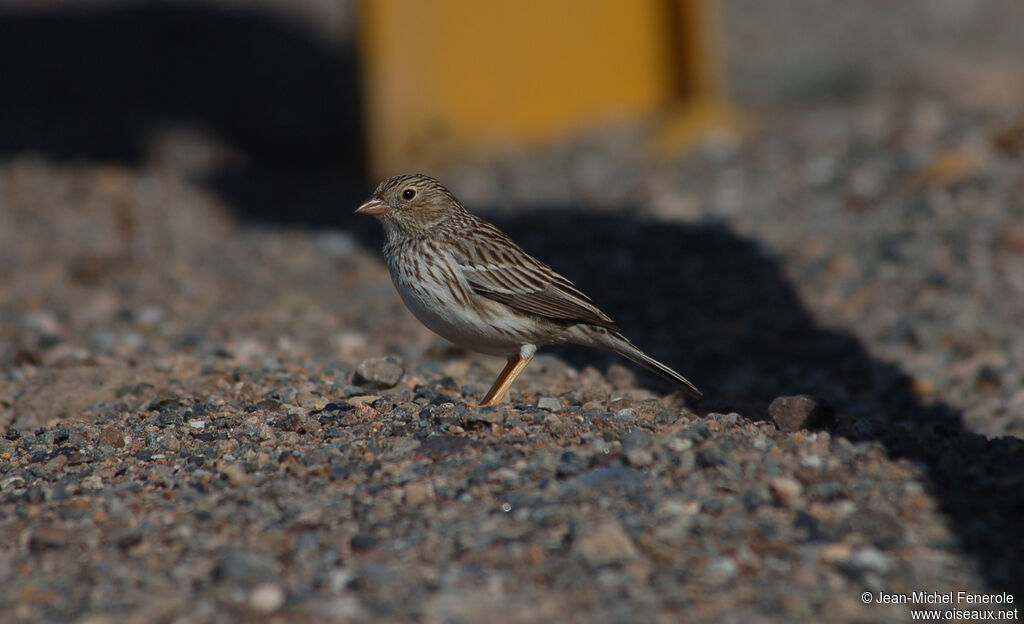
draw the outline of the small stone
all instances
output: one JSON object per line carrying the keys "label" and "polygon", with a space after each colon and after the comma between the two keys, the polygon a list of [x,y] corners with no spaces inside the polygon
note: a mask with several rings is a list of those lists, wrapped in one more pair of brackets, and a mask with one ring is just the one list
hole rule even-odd
{"label": "small stone", "polygon": [[647,466],[654,462],[654,458],[653,454],[649,449],[640,447],[633,447],[625,451],[625,458],[628,463],[633,466],[640,467]]}
{"label": "small stone", "polygon": [[543,425],[548,432],[554,435],[564,435],[569,430],[569,426],[566,421],[557,414],[553,413],[548,413],[543,420]]}
{"label": "small stone", "polygon": [[849,565],[854,571],[862,573],[867,572],[871,572],[882,575],[886,574],[891,569],[891,562],[890,558],[879,550],[873,547],[867,547],[859,549],[850,559]]}
{"label": "small stone", "polygon": [[717,498],[708,496],[700,501],[700,507],[702,511],[714,515],[720,514],[724,507],[723,502]]}
{"label": "small stone", "polygon": [[296,399],[299,406],[311,411],[320,411],[330,403],[329,399],[320,395],[308,393],[299,393]]}
{"label": "small stone", "polygon": [[867,509],[859,509],[844,520],[843,525],[844,529],[850,532],[864,536],[868,541],[881,548],[890,548],[899,543],[903,536],[903,525],[893,516],[884,512]]}
{"label": "small stone", "polygon": [[160,449],[175,453],[179,451],[182,443],[178,436],[172,433],[165,433],[158,438],[156,442]]}
{"label": "small stone", "polygon": [[733,579],[738,575],[739,569],[737,564],[733,558],[729,557],[720,557],[711,561],[708,565],[706,569],[707,576],[711,581],[721,583],[729,581]]}
{"label": "small stone", "polygon": [[537,406],[539,408],[548,411],[557,411],[562,409],[562,405],[558,398],[548,396],[550,397],[542,397],[538,399]]}
{"label": "small stone", "polygon": [[577,540],[574,549],[587,563],[593,566],[600,566],[618,563],[634,558],[639,554],[635,545],[620,523],[613,518],[602,522],[593,531]]}
{"label": "small stone", "polygon": [[416,457],[424,457],[435,460],[449,457],[463,453],[468,449],[478,448],[480,444],[479,442],[470,438],[445,435],[439,435],[425,439],[416,451]]}
{"label": "small stone", "polygon": [[110,426],[103,429],[98,440],[98,446],[109,446],[117,448],[123,448],[125,444],[124,434],[115,427]]}
{"label": "small stone", "polygon": [[89,441],[88,439],[81,430],[76,429],[69,432],[67,441],[67,445],[73,448],[80,449],[88,445]]}
{"label": "small stone", "polygon": [[432,499],[434,494],[433,489],[428,482],[420,481],[407,483],[404,487],[404,494],[406,503],[412,505],[420,505]]}
{"label": "small stone", "polygon": [[265,582],[257,585],[252,589],[249,595],[249,607],[258,612],[263,613],[271,613],[276,611],[283,606],[286,598],[284,591],[277,583]]}
{"label": "small stone", "polygon": [[357,366],[353,381],[359,385],[376,389],[386,389],[395,386],[399,381],[404,373],[404,369],[397,359],[391,356],[384,358],[375,358],[364,360]]}
{"label": "small stone", "polygon": [[612,364],[607,370],[606,375],[609,382],[614,388],[630,388],[635,387],[637,383],[636,378],[636,374],[630,369],[620,364]]}
{"label": "small stone", "polygon": [[583,472],[586,466],[582,458],[575,452],[567,450],[563,452],[560,458],[558,466],[556,468],[556,476],[560,478],[573,477]]}
{"label": "small stone", "polygon": [[50,488],[38,485],[29,488],[25,494],[25,498],[29,503],[36,504],[42,503],[51,498],[52,494],[52,490]]}
{"label": "small stone", "polygon": [[64,468],[64,467],[68,462],[67,456],[63,454],[58,454],[51,459],[44,465],[44,469],[48,472],[57,472]]}
{"label": "small stone", "polygon": [[600,468],[583,473],[567,483],[567,487],[571,490],[586,489],[604,490],[614,488],[621,488],[627,490],[636,490],[644,484],[644,476],[641,471],[623,466],[612,466],[604,468]]}
{"label": "small stone", "polygon": [[850,560],[852,553],[851,548],[846,544],[839,542],[824,545],[819,553],[823,561],[834,564],[843,564]]}
{"label": "small stone", "polygon": [[809,395],[797,395],[776,397],[769,406],[768,411],[771,418],[779,430],[786,431],[796,431],[802,429],[824,427],[834,423],[835,413],[832,407],[822,400]]}
{"label": "small stone", "polygon": [[466,417],[468,422],[482,422],[490,424],[496,424],[500,425],[504,422],[507,410],[503,408],[492,406],[473,408],[468,411]]}
{"label": "small stone", "polygon": [[244,484],[248,481],[249,477],[245,470],[240,464],[233,463],[225,466],[221,471],[222,477],[229,483],[236,486]]}
{"label": "small stone", "polygon": [[683,437],[694,442],[703,442],[711,437],[710,429],[706,423],[700,422],[687,427],[683,431]]}
{"label": "small stone", "polygon": [[201,420],[190,420],[188,423],[189,428],[195,430],[201,430],[205,429],[205,422]]}
{"label": "small stone", "polygon": [[504,483],[513,482],[517,480],[519,476],[517,472],[513,469],[508,467],[500,467],[488,473],[486,477],[486,482],[491,483]]}
{"label": "small stone", "polygon": [[624,449],[639,448],[649,448],[653,443],[653,437],[648,433],[641,430],[634,430],[629,433],[622,439],[621,444]]}
{"label": "small stone", "polygon": [[239,448],[239,444],[237,440],[233,438],[228,438],[223,440],[218,441],[216,447],[216,454],[218,458],[220,458],[233,453]]}
{"label": "small stone", "polygon": [[629,408],[625,408],[618,410],[614,413],[615,418],[626,423],[636,423],[637,419],[637,410],[631,407]]}
{"label": "small stone", "polygon": [[778,503],[788,506],[792,506],[796,504],[800,501],[802,494],[802,487],[800,483],[794,479],[786,477],[777,477],[770,480],[769,487]]}
{"label": "small stone", "polygon": [[294,431],[300,433],[305,433],[314,427],[318,432],[321,427],[319,421],[302,412],[296,412],[283,416],[272,423],[275,428],[287,431]]}
{"label": "small stone", "polygon": [[373,549],[377,544],[376,538],[372,535],[364,533],[358,533],[351,538],[350,545],[354,551],[367,551]]}
{"label": "small stone", "polygon": [[698,450],[695,456],[696,464],[702,468],[713,467],[728,464],[728,459],[723,452],[713,448],[703,448]]}
{"label": "small stone", "polygon": [[143,531],[137,527],[122,530],[112,535],[110,540],[122,549],[128,549],[140,543],[144,536]]}
{"label": "small stone", "polygon": [[29,541],[29,548],[34,552],[50,549],[61,548],[67,545],[71,537],[71,532],[59,527],[53,526],[42,526],[34,531]]}
{"label": "small stone", "polygon": [[[345,409],[366,405],[370,405],[381,398],[379,395],[371,395],[359,395],[351,396],[345,399],[346,404]],[[328,409],[331,404],[328,404],[323,411],[329,411]]]}
{"label": "small stone", "polygon": [[266,556],[255,553],[237,550],[231,550],[224,554],[217,563],[213,572],[214,578],[219,581],[254,586],[269,579],[279,576],[278,567],[274,561]]}

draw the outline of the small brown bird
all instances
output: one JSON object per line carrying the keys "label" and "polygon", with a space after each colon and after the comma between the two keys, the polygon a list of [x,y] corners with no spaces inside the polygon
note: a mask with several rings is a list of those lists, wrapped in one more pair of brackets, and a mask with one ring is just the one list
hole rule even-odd
{"label": "small brown bird", "polygon": [[484,407],[499,402],[542,345],[567,342],[610,350],[626,357],[669,380],[697,399],[702,393],[687,379],[634,346],[621,334],[616,324],[570,281],[524,251],[496,227],[469,212],[441,182],[421,174],[398,175],[382,182],[356,213],[376,216],[385,228],[386,240],[383,250],[393,282],[407,307],[422,323],[442,337],[471,350],[508,357],[507,364],[480,404]]}

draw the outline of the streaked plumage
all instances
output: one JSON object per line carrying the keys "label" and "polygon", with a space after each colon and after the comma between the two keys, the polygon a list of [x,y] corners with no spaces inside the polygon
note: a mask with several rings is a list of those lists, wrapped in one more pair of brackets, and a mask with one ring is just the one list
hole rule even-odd
{"label": "streaked plumage", "polygon": [[702,396],[695,386],[673,370],[648,356],[623,337],[614,321],[567,279],[525,252],[498,228],[469,212],[439,181],[419,173],[393,177],[381,183],[372,196],[356,213],[376,215],[386,230],[384,253],[394,284],[406,305],[421,322],[443,337],[472,350],[509,357],[509,363],[481,404],[486,405],[499,401],[540,345],[567,342],[606,349],[620,354],[666,378],[694,397]]}

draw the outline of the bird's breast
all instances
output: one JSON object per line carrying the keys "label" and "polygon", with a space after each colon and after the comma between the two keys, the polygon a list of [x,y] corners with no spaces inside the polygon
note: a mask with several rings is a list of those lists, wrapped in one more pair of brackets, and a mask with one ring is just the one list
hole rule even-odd
{"label": "bird's breast", "polygon": [[534,342],[532,339],[534,320],[512,312],[504,305],[481,296],[472,291],[459,269],[451,259],[432,247],[418,249],[414,247],[396,250],[387,255],[389,270],[396,289],[406,306],[418,320],[439,335],[470,350],[499,355],[507,355],[518,352],[521,345]]}

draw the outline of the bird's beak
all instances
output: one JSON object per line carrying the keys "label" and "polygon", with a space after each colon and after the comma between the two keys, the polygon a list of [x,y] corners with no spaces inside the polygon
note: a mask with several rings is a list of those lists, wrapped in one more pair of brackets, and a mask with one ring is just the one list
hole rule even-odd
{"label": "bird's beak", "polygon": [[380,215],[388,212],[390,207],[381,199],[374,198],[367,201],[360,206],[355,212],[356,214],[371,215]]}

